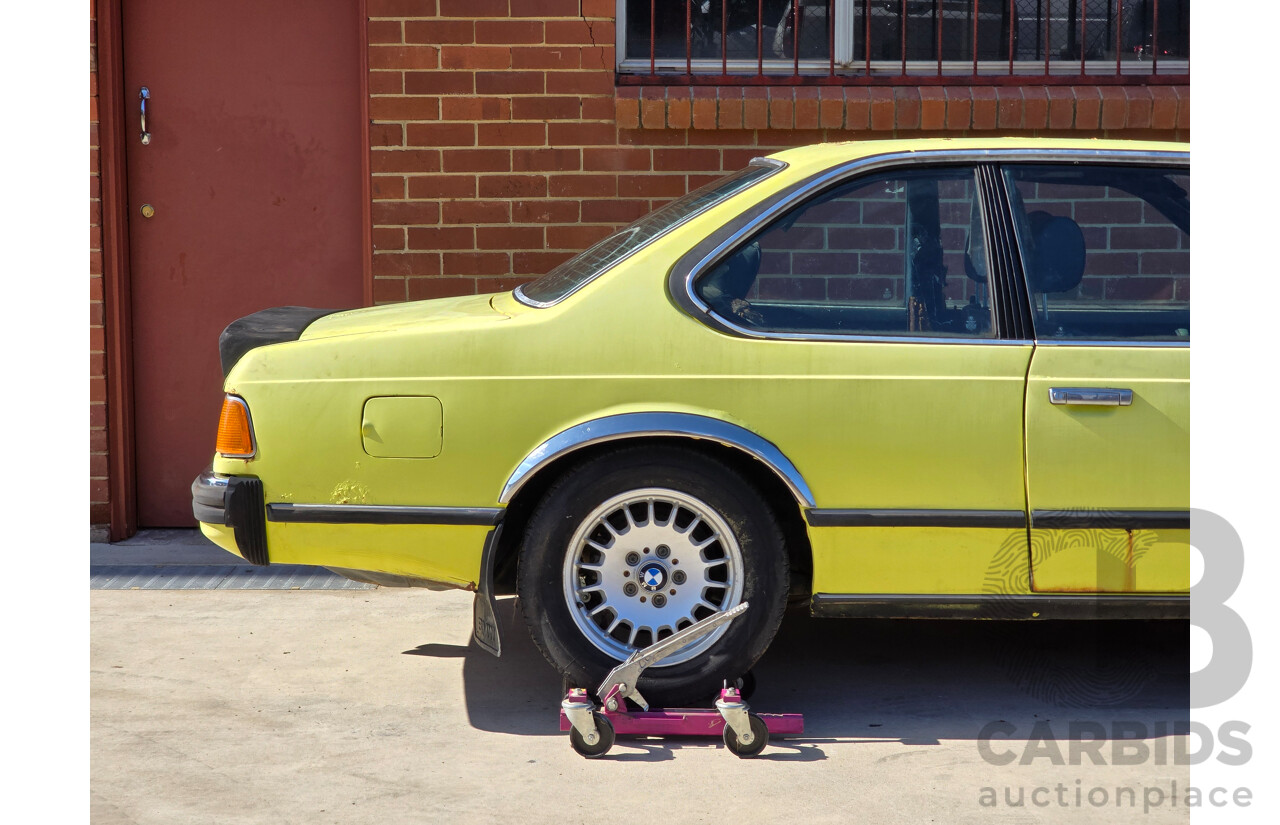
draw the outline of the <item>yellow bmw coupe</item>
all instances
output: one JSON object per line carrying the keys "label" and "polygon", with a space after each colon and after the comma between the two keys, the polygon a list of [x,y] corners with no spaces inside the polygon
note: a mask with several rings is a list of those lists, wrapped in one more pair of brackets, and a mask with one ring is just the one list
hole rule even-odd
{"label": "yellow bmw coupe", "polygon": [[266,310],[231,323],[220,339],[226,393],[212,465],[193,484],[193,509],[207,537],[251,562],[322,565],[373,583],[475,589],[477,643],[497,654],[501,646],[491,610],[493,595],[515,593],[536,644],[568,679],[590,686],[631,652],[747,600],[744,617],[684,646],[645,674],[642,692],[663,703],[705,695],[748,669],[769,646],[789,601],[824,617],[1187,618],[1189,614],[1189,148],[1185,145],[1087,140],[993,139],[868,142],[811,146],[775,154],[675,200],[515,291],[337,312],[288,307]]}

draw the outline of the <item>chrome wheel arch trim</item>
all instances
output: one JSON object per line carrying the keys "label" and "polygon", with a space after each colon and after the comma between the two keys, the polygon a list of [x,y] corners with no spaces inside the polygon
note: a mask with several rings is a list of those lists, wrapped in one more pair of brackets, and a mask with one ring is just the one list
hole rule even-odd
{"label": "chrome wheel arch trim", "polygon": [[763,463],[786,485],[802,508],[816,507],[812,491],[794,464],[771,442],[759,435],[738,425],[706,416],[679,412],[643,412],[611,415],[578,424],[544,441],[519,464],[507,481],[498,499],[500,504],[508,505],[523,486],[549,464],[558,459],[583,448],[609,442],[648,437],[706,440],[741,451]]}
{"label": "chrome wheel arch trim", "polygon": [[939,337],[881,336],[829,333],[793,333],[750,330],[719,315],[699,297],[695,289],[698,278],[752,234],[819,191],[861,174],[908,165],[913,166],[989,163],[1097,163],[1155,165],[1190,165],[1190,151],[1172,146],[1168,149],[1096,149],[1057,147],[1034,148],[1018,147],[934,149],[922,151],[905,150],[875,154],[836,164],[790,185],[740,213],[679,258],[667,275],[667,290],[674,303],[686,314],[714,330],[739,337],[768,340],[905,342],[916,343],[961,343],[983,345],[1031,344],[1032,340],[1004,339],[972,339]]}

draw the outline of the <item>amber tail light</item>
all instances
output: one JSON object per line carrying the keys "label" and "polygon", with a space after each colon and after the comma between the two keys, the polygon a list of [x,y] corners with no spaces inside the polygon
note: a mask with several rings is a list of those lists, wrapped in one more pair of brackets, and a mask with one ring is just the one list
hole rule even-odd
{"label": "amber tail light", "polygon": [[256,451],[248,409],[244,400],[235,396],[227,395],[224,399],[220,416],[217,436],[216,451],[224,457],[243,458],[252,457]]}

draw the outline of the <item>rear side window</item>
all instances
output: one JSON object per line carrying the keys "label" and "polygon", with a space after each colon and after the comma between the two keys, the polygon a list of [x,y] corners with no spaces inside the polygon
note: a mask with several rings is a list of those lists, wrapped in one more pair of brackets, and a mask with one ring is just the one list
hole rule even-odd
{"label": "rear side window", "polygon": [[1018,165],[1005,167],[1004,173],[1011,197],[1022,259],[1032,300],[1038,340],[1189,341],[1189,173],[1188,169],[1109,165],[1083,166]]}
{"label": "rear side window", "polygon": [[700,298],[724,320],[752,331],[781,334],[984,338],[994,336],[987,278],[986,247],[974,169],[964,166],[872,173],[818,194],[774,221],[699,279],[695,288]]}
{"label": "rear side window", "polygon": [[747,167],[708,184],[650,213],[558,266],[545,276],[517,288],[516,295],[527,303],[542,306],[553,304],[579,289],[595,277],[649,243],[697,214],[727,199],[782,168],[780,164],[769,162],[754,162]]}

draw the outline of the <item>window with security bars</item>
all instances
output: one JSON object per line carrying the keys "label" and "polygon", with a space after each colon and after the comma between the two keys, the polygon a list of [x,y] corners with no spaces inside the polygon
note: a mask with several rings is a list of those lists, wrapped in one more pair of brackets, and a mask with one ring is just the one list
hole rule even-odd
{"label": "window with security bars", "polygon": [[646,82],[718,82],[753,75],[770,82],[785,76],[800,82],[856,82],[895,78],[1003,76],[1064,78],[1111,75],[1142,83],[1153,76],[1180,77],[1189,72],[1189,0],[619,0],[618,55],[621,75]]}

